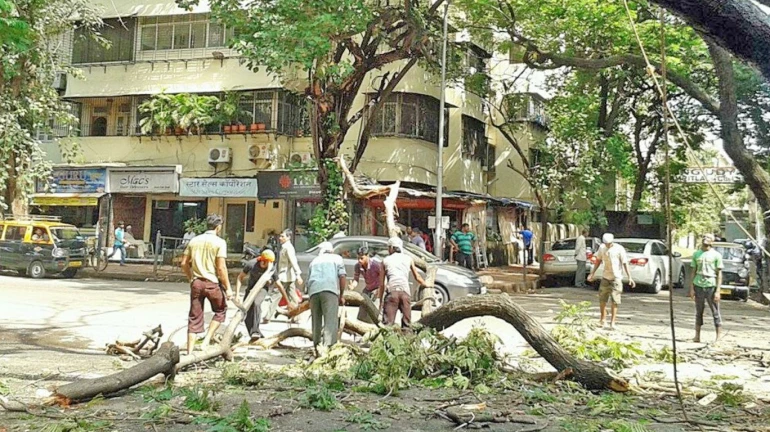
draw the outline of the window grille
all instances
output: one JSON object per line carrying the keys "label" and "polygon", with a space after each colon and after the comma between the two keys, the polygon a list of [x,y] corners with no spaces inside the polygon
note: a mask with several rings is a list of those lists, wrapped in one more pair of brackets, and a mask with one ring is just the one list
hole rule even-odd
{"label": "window grille", "polygon": [[[398,136],[425,140],[434,143],[438,144],[439,101],[432,97],[423,95],[408,93],[393,93],[385,100],[381,109],[375,118],[371,119],[374,123],[372,127],[372,136]],[[448,121],[446,121],[445,136],[448,129]]]}
{"label": "window grille", "polygon": [[222,48],[227,46],[227,39],[233,36],[233,31],[222,24],[213,21],[208,14],[185,14],[185,15],[150,17],[142,18],[140,22],[140,29],[141,51],[180,50],[210,48]]}
{"label": "window grille", "polygon": [[109,42],[108,46],[90,37],[84,29],[76,29],[74,38],[72,60],[72,64],[99,63],[129,61],[133,61],[136,20],[132,18],[123,18],[122,21],[117,19],[104,19],[103,24],[98,33]]}

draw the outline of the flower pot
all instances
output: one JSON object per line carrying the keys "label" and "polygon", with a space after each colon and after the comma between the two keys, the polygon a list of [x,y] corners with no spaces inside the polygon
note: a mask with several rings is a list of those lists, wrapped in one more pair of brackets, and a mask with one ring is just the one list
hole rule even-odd
{"label": "flower pot", "polygon": [[224,128],[224,132],[225,134],[229,134],[232,133],[232,126],[230,125],[225,125]]}
{"label": "flower pot", "polygon": [[245,133],[247,129],[247,126],[244,124],[239,124],[237,127],[238,132],[241,133]]}
{"label": "flower pot", "polygon": [[257,123],[256,125],[259,131],[265,131],[266,129],[266,124],[262,123]]}
{"label": "flower pot", "polygon": [[176,127],[175,130],[175,134],[178,135],[183,135],[184,133],[184,129],[181,127]]}
{"label": "flower pot", "polygon": [[168,135],[173,135],[173,128],[169,127],[167,129],[166,127],[165,134]]}
{"label": "flower pot", "polygon": [[254,123],[253,122],[250,126],[250,131],[251,133],[255,133],[259,130],[258,128],[258,124]]}

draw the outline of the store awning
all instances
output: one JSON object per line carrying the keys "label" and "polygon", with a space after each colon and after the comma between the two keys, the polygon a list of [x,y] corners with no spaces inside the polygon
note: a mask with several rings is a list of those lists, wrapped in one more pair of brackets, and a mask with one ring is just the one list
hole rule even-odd
{"label": "store awning", "polygon": [[97,206],[99,198],[105,194],[99,193],[88,193],[76,194],[72,193],[68,194],[53,194],[34,194],[31,198],[31,204],[35,206]]}

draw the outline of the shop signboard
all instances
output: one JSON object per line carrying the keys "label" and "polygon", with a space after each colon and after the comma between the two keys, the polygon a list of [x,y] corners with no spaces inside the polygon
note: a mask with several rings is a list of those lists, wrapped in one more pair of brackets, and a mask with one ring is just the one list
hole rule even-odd
{"label": "shop signboard", "polygon": [[127,170],[123,169],[119,170],[115,170],[109,169],[109,193],[177,193],[179,190],[179,185],[177,173],[174,169],[166,170]]}
{"label": "shop signboard", "polygon": [[321,198],[321,189],[317,179],[317,170],[279,170],[277,171],[264,171],[258,172],[257,177],[259,184],[259,200],[276,199],[296,199]]}
{"label": "shop signboard", "polygon": [[94,197],[79,197],[48,195],[38,196],[32,197],[32,205],[39,206],[98,206],[98,198]]}
{"label": "shop signboard", "polygon": [[36,192],[41,193],[45,192],[50,193],[105,193],[107,176],[105,168],[53,168],[51,175],[51,181],[47,191],[44,182],[38,182],[36,186]]}
{"label": "shop signboard", "polygon": [[228,198],[253,198],[257,197],[257,187],[258,183],[257,179],[251,178],[182,178],[180,181],[180,188],[179,195],[183,197],[204,197],[211,198],[215,197]]}
{"label": "shop signboard", "polygon": [[740,183],[744,181],[743,177],[735,167],[704,167],[703,169],[691,167],[685,168],[679,179],[679,182],[684,183],[702,183],[725,184],[729,184]]}

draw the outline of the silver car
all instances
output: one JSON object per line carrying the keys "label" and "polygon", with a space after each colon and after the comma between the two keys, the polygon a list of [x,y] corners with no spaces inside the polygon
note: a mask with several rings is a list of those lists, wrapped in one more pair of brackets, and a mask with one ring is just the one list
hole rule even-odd
{"label": "silver car", "polygon": [[[404,252],[416,260],[422,260],[428,265],[438,267],[434,284],[435,290],[434,296],[436,308],[454,299],[471,295],[476,295],[486,291],[477,275],[472,271],[454,264],[440,261],[439,258],[410,243],[404,243]],[[382,260],[388,255],[387,237],[371,236],[352,236],[348,237],[334,238],[328,241],[334,246],[334,253],[341,255],[345,264],[348,281],[352,280],[357,259],[357,250],[362,247],[367,247],[375,259]],[[306,275],[311,261],[318,256],[318,248],[314,247],[305,252],[296,254],[303,275]],[[416,299],[419,292],[419,286],[410,275],[412,286],[412,298]],[[423,277],[425,277],[424,271],[418,270]]]}
{"label": "silver car", "polygon": [[[550,278],[569,278],[574,279],[577,268],[575,250],[577,238],[568,238],[554,242],[549,250],[547,250],[543,257],[545,274]],[[591,259],[594,252],[598,249],[600,242],[598,238],[590,237],[586,237],[586,270],[589,274],[592,268]]]}

